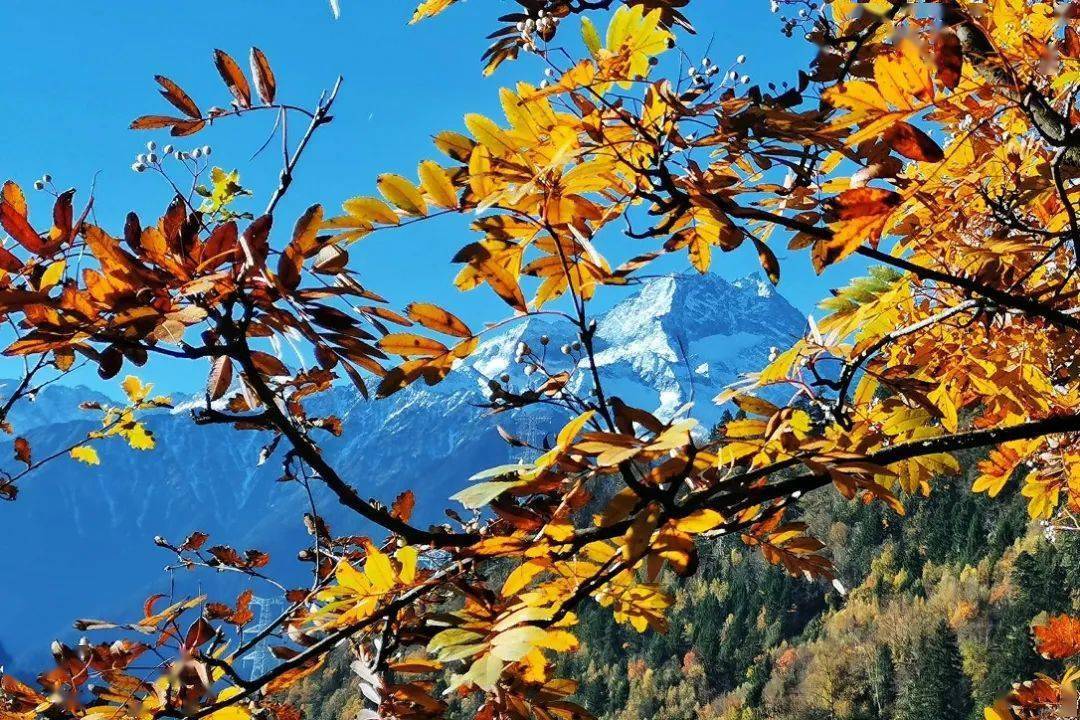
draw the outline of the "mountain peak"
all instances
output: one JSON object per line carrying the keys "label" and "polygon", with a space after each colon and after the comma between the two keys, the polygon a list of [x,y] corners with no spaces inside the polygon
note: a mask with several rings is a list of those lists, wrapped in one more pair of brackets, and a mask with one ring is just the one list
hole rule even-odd
{"label": "mountain peak", "polygon": [[[601,319],[598,337],[614,345],[641,334],[660,331],[671,336],[692,339],[713,335],[752,332],[767,336],[782,332],[792,339],[802,334],[806,319],[778,293],[769,282],[758,273],[752,273],[731,283],[714,273],[682,273],[647,280],[638,292],[619,303]],[[650,328],[656,322],[660,327]]]}

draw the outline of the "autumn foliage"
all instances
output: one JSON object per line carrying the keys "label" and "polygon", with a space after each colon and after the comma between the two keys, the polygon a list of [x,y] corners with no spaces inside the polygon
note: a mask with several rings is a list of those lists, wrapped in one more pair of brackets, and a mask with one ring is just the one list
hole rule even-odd
{"label": "autumn foliage", "polygon": [[[223,49],[213,54],[225,105],[205,108],[166,76],[156,77],[162,97],[180,114],[143,114],[131,127],[186,137],[255,114],[306,120],[259,217],[236,215],[229,206],[245,190],[234,175],[214,169],[202,200],[179,192],[157,218],[132,214],[99,228],[73,191],[57,193],[50,221],[31,211],[18,184],[4,185],[0,222],[14,242],[0,251],[0,307],[19,332],[4,354],[26,359],[27,376],[4,410],[51,376],[91,362],[104,379],[164,356],[207,366],[205,401],[193,421],[261,433],[287,480],[324,484],[359,521],[341,537],[309,513],[311,587],[285,591],[288,610],[268,629],[248,634],[250,594],[213,602],[198,596],[169,606],[152,597],[132,622],[81,621],[80,627],[109,635],[97,645],[53,648],[57,663],[31,684],[2,677],[1,718],[296,718],[279,696],[344,642],[354,655],[370,718],[436,718],[446,711],[445,693],[479,696],[482,718],[584,718],[572,680],[553,676],[552,657],[578,648],[576,608],[593,601],[638,631],[665,632],[670,601],[657,579],[694,574],[699,544],[732,534],[795,576],[832,579],[828,548],[794,517],[800,497],[831,486],[849,500],[884,503],[902,516],[905,496],[927,493],[958,469],[955,451],[987,447],[974,491],[1023,493],[1032,519],[1074,529],[1080,505],[1080,313],[1080,222],[1075,205],[1080,152],[1074,96],[1080,76],[1080,6],[1020,0],[834,1],[802,22],[818,56],[783,92],[744,85],[709,69],[664,77],[692,26],[694,4],[686,0],[517,0],[518,10],[499,19],[483,64],[512,76],[515,57],[531,54],[550,71],[543,86],[519,82],[498,92],[505,118],[473,114],[435,137],[436,152],[414,171],[394,167],[332,213],[316,203],[294,221],[275,213],[307,146],[328,123],[341,79],[311,109],[283,102],[268,57],[253,48],[247,71]],[[689,415],[662,418],[610,396],[596,358],[590,301],[607,287],[633,284],[663,256],[682,253],[703,273],[729,252],[751,252],[773,283],[780,278],[779,244],[804,253],[819,271],[857,255],[874,263],[867,275],[834,292],[805,336],[717,400],[743,411],[712,436]],[[539,313],[573,324],[580,341],[560,356],[524,344],[518,351],[523,377],[492,381],[484,401],[494,414],[545,404],[560,409],[566,423],[539,447],[504,432],[504,440],[531,453],[531,462],[490,469],[452,499],[468,512],[451,526],[419,527],[410,520],[416,503],[438,503],[437,491],[417,477],[414,490],[383,505],[320,450],[321,439],[342,432],[339,418],[311,415],[308,401],[340,379],[378,399],[420,381],[436,385],[476,350],[483,333]],[[396,310],[358,280],[348,249],[391,228],[444,215],[462,216],[457,289],[495,293],[507,312],[477,328],[423,299]],[[139,450],[154,446],[138,413],[169,403],[133,377],[124,382],[128,406],[102,409],[102,428],[66,451],[79,462],[99,462],[94,446],[115,434]],[[1034,679],[985,712],[994,719],[1075,714],[1077,669]],[[184,543],[158,542],[181,563],[262,577],[266,554],[214,544],[194,528]],[[1049,657],[1068,660],[1080,652],[1078,620],[1058,615],[1033,628],[1034,647]],[[15,501],[23,477],[47,460],[33,457],[32,438],[20,438],[0,493]],[[260,643],[270,646],[279,664],[257,678],[242,675],[235,660]],[[414,22],[449,10],[455,0],[427,0],[415,10]],[[277,350],[299,343],[312,365],[301,369]],[[606,258],[633,242],[633,258],[617,265]]]}

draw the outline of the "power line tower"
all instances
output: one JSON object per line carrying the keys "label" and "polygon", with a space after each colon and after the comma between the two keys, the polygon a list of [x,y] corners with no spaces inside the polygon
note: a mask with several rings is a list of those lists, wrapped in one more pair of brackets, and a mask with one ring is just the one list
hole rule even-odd
{"label": "power line tower", "polygon": [[[284,610],[284,603],[282,599],[274,597],[266,598],[256,596],[252,598],[250,605],[255,615],[249,629],[252,635],[259,633],[270,625]],[[261,644],[242,657],[240,661],[248,666],[249,677],[259,677],[271,669],[274,663],[274,657],[265,645]]]}
{"label": "power line tower", "polygon": [[[521,418],[520,423],[515,429],[516,433],[520,439],[534,446],[538,446],[543,439],[544,431],[534,409],[527,409],[518,416]],[[510,461],[530,462],[535,459],[535,452],[528,448],[516,448],[511,454]]]}

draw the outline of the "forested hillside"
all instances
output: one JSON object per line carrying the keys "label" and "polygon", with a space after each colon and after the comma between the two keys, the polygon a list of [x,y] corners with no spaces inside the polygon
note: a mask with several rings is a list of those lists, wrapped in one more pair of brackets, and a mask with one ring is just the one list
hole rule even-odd
{"label": "forested hillside", "polygon": [[[1029,625],[1039,614],[1077,611],[1080,601],[1072,579],[1080,569],[1080,540],[1071,534],[1047,538],[1041,526],[1029,522],[1022,497],[994,500],[969,491],[970,478],[937,484],[930,497],[910,499],[903,519],[889,510],[824,493],[806,504],[803,516],[818,536],[828,538],[843,588],[794,578],[765,562],[735,537],[702,541],[701,571],[687,583],[669,582],[675,598],[668,633],[639,633],[612,620],[610,613],[592,604],[581,611],[581,650],[564,658],[559,675],[580,681],[577,699],[600,717],[621,720],[716,718],[726,720],[808,720],[829,718],[857,720],[942,720],[982,716],[982,708],[1008,689],[1015,678],[1061,668],[1040,658],[1032,649]],[[362,700],[344,656],[334,658],[310,681],[294,689],[293,698],[311,719],[352,720]]]}

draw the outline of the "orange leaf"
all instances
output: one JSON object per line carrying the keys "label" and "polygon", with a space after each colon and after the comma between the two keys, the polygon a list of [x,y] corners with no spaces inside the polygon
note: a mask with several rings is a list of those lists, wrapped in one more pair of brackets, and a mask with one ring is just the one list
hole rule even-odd
{"label": "orange leaf", "polygon": [[236,99],[240,106],[244,108],[251,107],[250,87],[246,78],[236,62],[229,54],[217,48],[214,53],[216,67],[229,90]]}
{"label": "orange leaf", "polygon": [[1050,618],[1043,624],[1032,627],[1037,651],[1045,658],[1055,660],[1068,658],[1080,653],[1080,618],[1073,617],[1062,614]]}
{"label": "orange leaf", "polygon": [[385,336],[378,341],[379,348],[389,353],[405,357],[418,356],[437,356],[449,352],[448,348],[437,340],[410,333],[392,333]]}
{"label": "orange leaf", "polygon": [[29,223],[25,215],[9,202],[0,202],[0,223],[6,232],[12,236],[18,243],[28,250],[36,254],[42,254],[46,247],[45,243]]}
{"label": "orange leaf", "polygon": [[158,75],[154,78],[162,87],[161,93],[163,97],[175,107],[185,114],[192,118],[197,119],[201,118],[202,114],[198,107],[187,93],[174,82],[170,79],[162,75]]}
{"label": "orange leaf", "polygon": [[883,139],[892,149],[907,158],[918,161],[937,163],[945,157],[942,148],[922,130],[906,122],[899,121],[884,132]]}
{"label": "orange leaf", "polygon": [[408,522],[415,506],[415,494],[410,490],[406,490],[397,496],[392,505],[391,510],[391,514],[395,517],[404,522]]}
{"label": "orange leaf", "polygon": [[407,315],[413,320],[430,329],[450,335],[461,337],[470,337],[472,334],[469,328],[457,317],[445,310],[435,305],[427,303],[412,303],[406,309]]}

